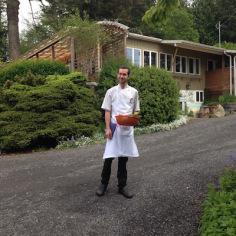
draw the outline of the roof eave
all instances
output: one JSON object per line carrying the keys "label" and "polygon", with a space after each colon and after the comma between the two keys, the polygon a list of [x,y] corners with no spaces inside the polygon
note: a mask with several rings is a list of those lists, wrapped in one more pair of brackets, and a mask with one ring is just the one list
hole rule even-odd
{"label": "roof eave", "polygon": [[197,51],[214,54],[221,55],[223,55],[225,51],[225,49],[207,45],[193,42],[189,41],[179,40],[163,40],[162,43],[165,44],[175,46],[180,48],[192,50]]}
{"label": "roof eave", "polygon": [[128,38],[134,39],[138,39],[146,41],[155,42],[161,43],[162,41],[162,39],[148,36],[145,36],[140,34],[130,33],[129,31],[128,36]]}

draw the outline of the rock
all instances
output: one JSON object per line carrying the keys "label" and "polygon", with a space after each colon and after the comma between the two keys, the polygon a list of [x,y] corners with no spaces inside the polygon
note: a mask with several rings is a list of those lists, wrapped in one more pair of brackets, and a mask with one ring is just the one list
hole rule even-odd
{"label": "rock", "polygon": [[208,106],[202,106],[200,109],[199,114],[198,112],[198,117],[201,118],[209,118],[209,115],[210,111]]}
{"label": "rock", "polygon": [[210,111],[210,117],[215,118],[224,117],[225,115],[225,111],[223,107],[219,104],[213,107],[212,108]]}

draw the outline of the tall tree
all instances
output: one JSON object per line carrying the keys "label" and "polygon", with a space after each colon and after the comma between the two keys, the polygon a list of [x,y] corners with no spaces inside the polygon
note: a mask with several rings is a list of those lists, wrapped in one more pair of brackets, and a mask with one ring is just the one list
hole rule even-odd
{"label": "tall tree", "polygon": [[0,1],[0,61],[6,61],[7,59],[7,32],[6,19],[4,15],[5,15],[5,11],[6,11],[4,2],[2,1]]}
{"label": "tall tree", "polygon": [[115,20],[128,26],[132,28],[139,28],[142,22],[141,18],[147,9],[153,4],[154,4],[155,0],[127,0],[125,1],[115,0],[52,0],[47,0],[48,4],[42,5],[42,12],[40,21],[35,25],[28,27],[28,30],[24,32],[21,38],[22,46],[22,52],[28,49],[37,43],[50,36],[54,33],[62,29],[65,22],[67,18],[78,13],[83,19],[88,18],[97,21],[106,19],[109,20]]}
{"label": "tall tree", "polygon": [[217,0],[217,23],[220,22],[221,26],[221,41],[234,42],[235,44],[236,40],[236,1],[228,0]]}
{"label": "tall tree", "polygon": [[235,32],[236,24],[236,1],[228,0],[194,0],[192,6],[192,10],[194,15],[195,21],[200,37],[200,42],[213,45],[219,42],[219,26],[221,31],[221,41],[232,42],[236,42],[236,30]]}
{"label": "tall tree", "polygon": [[146,10],[153,4],[154,4],[155,0],[127,0],[125,1],[115,0],[61,0],[47,0],[48,4],[42,8],[44,15],[48,17],[48,19],[53,19],[55,23],[60,22],[63,17],[67,17],[69,15],[74,14],[79,11],[81,18],[86,14],[90,19],[97,20],[102,20],[106,19],[111,20],[117,20],[122,23],[126,24],[130,27],[135,27],[141,22],[141,18]]}
{"label": "tall tree", "polygon": [[180,5],[180,0],[157,0],[153,6],[148,10],[146,12],[144,16],[143,15],[143,19],[146,23],[162,21],[166,19],[174,9]]}
{"label": "tall tree", "polygon": [[200,41],[199,40],[199,35],[194,23],[194,18],[192,14],[189,10],[186,5],[182,5],[175,9],[174,9],[166,16],[165,20],[150,22],[146,24],[144,23],[141,28],[143,33],[149,35],[150,35],[164,39],[173,39],[178,40],[176,39],[188,40],[196,42]]}
{"label": "tall tree", "polygon": [[217,21],[217,0],[194,0],[193,4],[192,5],[192,10],[194,17],[196,26],[200,36],[200,42],[203,43],[207,44],[214,45],[217,41],[218,36],[216,27]]}
{"label": "tall tree", "polygon": [[18,24],[19,20],[18,16],[19,10],[19,0],[8,0],[6,1],[7,5],[7,12],[8,30],[9,49],[9,53],[10,59],[14,59],[13,60],[18,58],[20,54],[20,46],[19,31]]}

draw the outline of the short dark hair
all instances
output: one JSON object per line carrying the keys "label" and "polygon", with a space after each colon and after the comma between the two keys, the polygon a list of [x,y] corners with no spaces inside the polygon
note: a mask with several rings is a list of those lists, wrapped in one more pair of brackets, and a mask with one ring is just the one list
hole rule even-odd
{"label": "short dark hair", "polygon": [[120,67],[119,65],[118,71],[121,69],[127,69],[128,71],[128,77],[130,74],[130,68],[128,66],[122,65]]}

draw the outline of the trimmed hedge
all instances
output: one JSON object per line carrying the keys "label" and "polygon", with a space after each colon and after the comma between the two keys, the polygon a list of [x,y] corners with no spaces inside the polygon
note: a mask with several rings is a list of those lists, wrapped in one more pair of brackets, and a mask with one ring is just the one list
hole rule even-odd
{"label": "trimmed hedge", "polygon": [[20,83],[14,83],[8,88],[3,88],[0,93],[0,148],[2,152],[11,152],[29,150],[44,147],[48,148],[56,146],[60,140],[73,137],[88,136],[92,136],[97,129],[100,119],[100,113],[96,108],[96,97],[93,91],[85,86],[85,79],[79,72],[61,76],[49,76],[43,80],[35,76],[30,79],[28,77],[29,84],[27,84],[27,79]]}
{"label": "trimmed hedge", "polygon": [[204,203],[204,208],[203,215],[201,221],[200,234],[203,236],[208,236],[223,235],[232,236],[236,235],[236,170],[227,170],[224,175],[220,179],[220,189],[217,191],[212,185],[209,189],[209,192],[207,198]]}
{"label": "trimmed hedge", "polygon": [[31,73],[35,75],[41,75],[45,77],[49,75],[53,75],[56,74],[60,75],[67,74],[69,73],[69,69],[63,64],[61,62],[46,60],[38,59],[32,60],[23,60],[10,63],[3,67],[0,71],[0,86],[3,86],[4,84],[7,80],[12,81],[16,81],[17,78],[23,78],[29,73]]}
{"label": "trimmed hedge", "polygon": [[[176,82],[172,77],[167,71],[152,67],[146,67],[142,68],[134,67],[129,66],[131,69],[131,74],[129,80],[129,84],[134,87],[139,91],[141,110],[141,119],[140,126],[145,126],[150,125],[156,123],[167,123],[172,121],[176,119],[178,114],[179,108],[179,93]],[[98,90],[97,92],[100,99],[100,105],[104,97],[106,90],[111,87],[117,84],[117,72],[119,65],[123,64],[127,64],[125,60],[122,61],[121,59],[117,61],[113,59],[109,61],[104,65],[100,75]]]}

